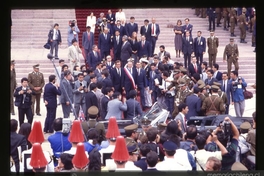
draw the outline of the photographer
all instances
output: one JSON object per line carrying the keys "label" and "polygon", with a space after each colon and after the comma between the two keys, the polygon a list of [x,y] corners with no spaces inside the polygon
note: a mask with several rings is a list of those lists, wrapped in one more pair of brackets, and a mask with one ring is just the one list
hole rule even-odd
{"label": "photographer", "polygon": [[69,21],[68,33],[68,37],[67,42],[68,40],[68,46],[71,46],[72,44],[72,40],[75,38],[77,41],[78,43],[78,33],[80,33],[80,31],[77,25],[75,20],[71,20],[73,21]]}
{"label": "photographer", "polygon": [[26,78],[22,78],[21,81],[21,86],[17,88],[16,89],[14,93],[15,101],[15,106],[19,107],[18,108],[19,125],[21,126],[24,122],[24,116],[26,115],[28,122],[28,123],[32,124],[33,119],[32,108],[31,110],[32,100],[32,94],[34,94],[30,88],[28,84],[28,79]]}
{"label": "photographer", "polygon": [[232,105],[234,105],[235,113],[236,113],[236,117],[242,117],[245,109],[245,100],[243,92],[245,88],[246,86],[247,88],[247,84],[244,79],[244,78],[238,76],[238,72],[236,71],[231,71],[230,78],[231,78],[228,83],[229,84],[231,85],[231,91],[230,89],[231,95]]}

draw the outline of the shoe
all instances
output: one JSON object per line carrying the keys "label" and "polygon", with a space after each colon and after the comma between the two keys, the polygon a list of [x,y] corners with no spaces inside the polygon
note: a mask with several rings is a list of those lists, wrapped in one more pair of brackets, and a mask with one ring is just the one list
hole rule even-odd
{"label": "shoe", "polygon": [[39,116],[41,116],[41,114],[39,113],[36,114]]}
{"label": "shoe", "polygon": [[226,29],[225,27],[224,30],[228,31],[227,27]]}
{"label": "shoe", "polygon": [[57,60],[59,60],[59,58],[57,57],[54,58]]}
{"label": "shoe", "polygon": [[242,43],[247,43],[243,38]]}
{"label": "shoe", "polygon": [[223,26],[217,25],[217,27],[221,27]]}
{"label": "shoe", "polygon": [[240,43],[243,43],[243,40],[241,38]]}

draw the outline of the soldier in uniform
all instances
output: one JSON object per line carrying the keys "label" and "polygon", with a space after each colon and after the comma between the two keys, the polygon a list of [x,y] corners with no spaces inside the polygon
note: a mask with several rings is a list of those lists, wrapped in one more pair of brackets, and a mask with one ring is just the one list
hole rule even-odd
{"label": "soldier in uniform", "polygon": [[143,118],[140,122],[142,130],[140,131],[138,135],[138,139],[137,142],[143,144],[148,142],[148,140],[146,134],[146,133],[148,130],[149,129],[152,127],[151,124],[151,120],[147,119],[148,118]]}
{"label": "soldier in uniform", "polygon": [[222,9],[220,8],[215,8],[215,11],[217,20],[216,25],[217,23],[217,27],[221,27],[220,24],[221,24],[222,14]]}
{"label": "soldier in uniform", "polygon": [[10,64],[11,69],[10,76],[10,108],[11,108],[10,110],[12,115],[15,115],[14,108],[14,92],[17,86],[16,75],[15,66],[15,62],[13,59]]}
{"label": "soldier in uniform", "polygon": [[30,72],[28,75],[28,81],[29,87],[33,90],[35,94],[33,95],[32,93],[32,104],[31,109],[32,107],[32,113],[34,117],[34,111],[35,101],[36,103],[36,114],[39,116],[41,116],[40,111],[40,103],[41,93],[43,92],[43,88],[45,84],[45,82],[44,78],[43,73],[39,72],[39,64],[33,66],[33,72]]}
{"label": "soldier in uniform", "polygon": [[207,8],[201,8],[201,18],[206,18],[207,14]]}
{"label": "soldier in uniform", "polygon": [[184,79],[189,89],[190,90],[191,90],[194,84],[190,77],[188,76],[189,74],[188,75],[188,70],[184,68],[181,68],[180,71],[180,78]]}
{"label": "soldier in uniform", "polygon": [[251,18],[250,23],[250,30],[252,33],[252,47],[255,47],[256,46],[255,43],[256,42],[254,32],[254,27],[256,20],[256,14],[254,10],[254,16],[255,17]]}
{"label": "soldier in uniform", "polygon": [[234,40],[232,37],[230,40],[230,44],[226,45],[223,55],[223,61],[225,62],[227,57],[227,66],[228,76],[230,76],[230,75],[232,64],[233,63],[235,67],[235,70],[238,71],[239,69],[238,61],[239,53],[237,44],[234,44]]}
{"label": "soldier in uniform", "polygon": [[218,36],[217,38],[214,34],[214,31],[211,31],[210,33],[210,37],[207,38],[208,56],[209,54],[208,60],[209,58],[209,67],[213,67],[211,66],[216,63],[216,58],[218,50],[217,50],[219,45],[219,41]]}
{"label": "soldier in uniform", "polygon": [[211,88],[212,92],[212,95],[208,97],[207,96],[203,102],[202,107],[201,109],[205,111],[206,112],[206,116],[213,115],[217,115],[226,113],[225,112],[225,108],[223,100],[219,97],[218,92],[219,89],[218,86],[214,85],[213,84]]}
{"label": "soldier in uniform", "polygon": [[222,98],[222,99],[224,103],[225,109],[226,107],[226,106],[228,103],[227,94],[223,91],[221,89],[221,83],[217,82],[213,82],[213,85],[215,85],[219,87],[218,92],[219,97]]}
{"label": "soldier in uniform", "polygon": [[[202,84],[198,85],[198,88],[200,88],[200,94],[198,95],[201,100],[201,103],[202,105],[206,97],[210,96],[209,95],[206,90],[206,85],[204,83],[200,83]],[[200,110],[200,114],[198,115],[202,116],[205,116],[205,111],[204,110]]]}
{"label": "soldier in uniform", "polygon": [[246,25],[248,25],[247,21],[246,20],[246,14],[245,16],[246,12],[246,8],[243,8],[242,10],[242,14],[238,17],[238,21],[240,32],[240,43],[248,43],[245,41],[246,35]]}
{"label": "soldier in uniform", "polygon": [[177,93],[175,97],[175,106],[174,110],[172,114],[172,118],[173,117],[175,118],[179,112],[178,108],[179,104],[185,103],[186,101],[186,97],[191,94],[192,94],[192,93],[188,87],[188,85],[185,79],[183,78],[182,77],[179,81],[179,85],[177,85],[181,88],[180,89]]}
{"label": "soldier in uniform", "polygon": [[237,19],[236,12],[237,11],[233,8],[231,8],[231,10],[229,14],[230,20],[230,26],[231,24],[230,29],[231,37],[236,37],[236,35],[234,33],[235,28]]}
{"label": "soldier in uniform", "polygon": [[138,136],[138,124],[132,124],[130,125],[129,125],[125,127],[124,127],[126,138],[125,136],[126,145],[129,146],[137,144],[137,141],[136,143]]}
{"label": "soldier in uniform", "polygon": [[195,15],[198,16],[200,15],[201,8],[195,8]]}
{"label": "soldier in uniform", "polygon": [[230,8],[223,8],[223,12],[224,24],[224,30],[228,31],[228,27],[230,27],[229,24],[229,18]]}

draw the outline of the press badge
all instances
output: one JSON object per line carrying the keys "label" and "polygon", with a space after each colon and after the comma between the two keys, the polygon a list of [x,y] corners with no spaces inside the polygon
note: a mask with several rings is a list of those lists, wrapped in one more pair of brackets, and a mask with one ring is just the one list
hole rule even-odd
{"label": "press badge", "polygon": [[241,89],[242,87],[242,85],[240,84],[236,87]]}
{"label": "press badge", "polygon": [[203,45],[203,42],[199,43],[202,45]]}
{"label": "press badge", "polygon": [[192,44],[192,42],[189,43]]}

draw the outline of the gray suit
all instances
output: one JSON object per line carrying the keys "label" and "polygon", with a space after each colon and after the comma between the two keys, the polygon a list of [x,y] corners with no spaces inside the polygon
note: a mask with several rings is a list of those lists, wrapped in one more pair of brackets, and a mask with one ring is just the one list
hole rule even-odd
{"label": "gray suit", "polygon": [[121,120],[122,118],[122,111],[126,111],[127,109],[127,105],[126,103],[122,103],[121,101],[117,99],[113,99],[108,102],[107,113],[105,119],[107,120],[111,117],[113,116],[116,117],[116,120]]}
{"label": "gray suit", "polygon": [[[104,97],[104,94],[103,94],[101,89],[98,89],[96,90],[95,94],[98,100],[98,107],[99,107],[99,112],[101,112],[101,99]],[[99,113],[100,114],[100,113]]]}
{"label": "gray suit", "polygon": [[[79,114],[80,106],[81,106],[83,111],[87,110],[86,109],[85,104],[86,106],[85,101],[85,92],[83,91],[79,91],[78,89],[81,85],[80,86],[80,82],[81,81],[77,80],[76,79],[73,91],[74,96],[73,97],[74,108],[77,115]],[[85,86],[87,89],[87,82],[83,80],[82,82],[82,86]]]}
{"label": "gray suit", "polygon": [[[73,90],[70,82],[68,81],[64,78],[65,79],[62,79],[60,83],[61,91],[60,102],[61,102],[63,114],[64,118],[69,118],[71,110],[71,104],[67,105],[66,102],[74,103],[73,102]],[[68,97],[67,95],[68,93]]]}
{"label": "gray suit", "polygon": [[178,113],[178,114],[175,118],[174,120],[176,121],[180,120],[181,121],[181,125],[182,131],[181,129],[182,133],[183,135],[186,131],[186,128],[185,130],[186,126],[185,125],[184,126],[185,122],[184,118],[181,113]]}

